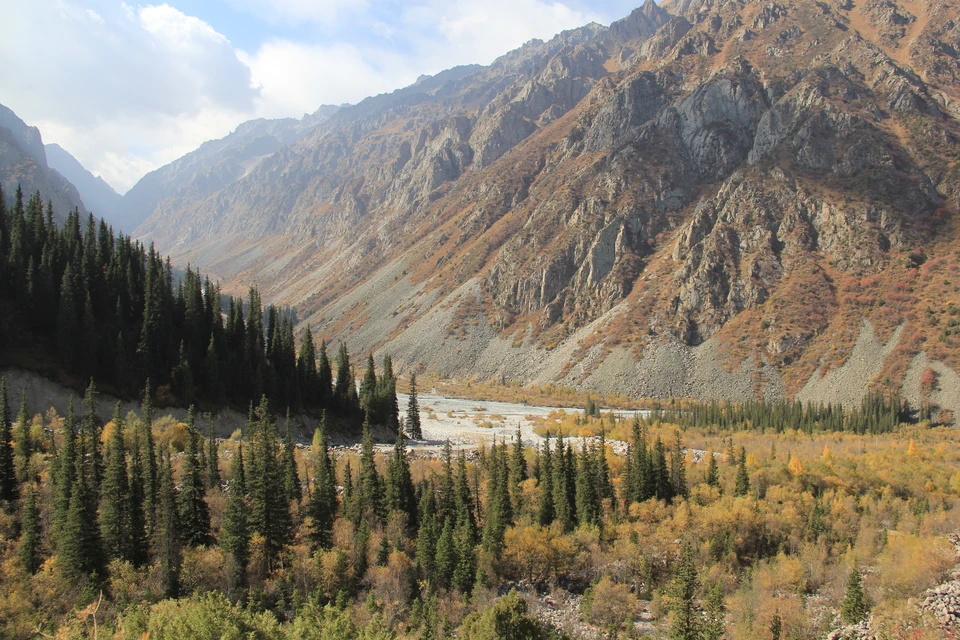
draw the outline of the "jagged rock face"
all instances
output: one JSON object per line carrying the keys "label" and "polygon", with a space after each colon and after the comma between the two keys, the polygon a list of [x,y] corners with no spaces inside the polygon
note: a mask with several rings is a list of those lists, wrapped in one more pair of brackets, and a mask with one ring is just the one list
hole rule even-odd
{"label": "jagged rock face", "polygon": [[[960,97],[956,0],[935,3],[677,0],[659,7],[651,1],[608,29],[594,25],[528,44],[485,67],[458,68],[342,110],[292,145],[284,145],[239,179],[227,172],[220,190],[154,217],[141,228],[178,258],[211,268],[218,275],[255,277],[271,298],[295,305],[319,332],[351,339],[359,316],[391,319],[378,341],[357,337],[361,350],[389,344],[422,317],[450,312],[453,324],[476,326],[475,340],[561,348],[576,366],[619,345],[641,350],[654,340],[717,344],[804,381],[826,355],[824,336],[854,333],[865,314],[884,315],[885,294],[843,294],[860,283],[895,282],[923,262],[907,256],[937,244],[941,256],[953,239],[945,222],[960,205]],[[897,289],[888,292],[898,322],[910,322],[916,294]],[[380,306],[356,292],[388,289],[387,280],[404,291]],[[423,366],[450,371],[433,360]]]}
{"label": "jagged rock face", "polygon": [[54,212],[58,219],[63,220],[68,212],[76,208],[84,215],[87,211],[76,187],[55,170],[49,167],[40,131],[35,127],[28,126],[9,109],[0,104],[0,183],[3,187],[6,198],[12,200],[18,184],[22,189],[26,199],[39,190],[43,202],[49,201],[53,204]]}

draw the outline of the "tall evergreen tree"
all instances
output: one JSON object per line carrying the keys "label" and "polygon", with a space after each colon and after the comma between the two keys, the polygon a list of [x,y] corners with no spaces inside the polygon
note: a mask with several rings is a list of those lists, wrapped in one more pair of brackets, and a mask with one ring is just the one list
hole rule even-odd
{"label": "tall evergreen tree", "polygon": [[295,444],[292,434],[290,420],[290,413],[288,409],[285,424],[285,434],[283,446],[283,474],[285,494],[288,502],[295,502],[299,503],[303,497],[302,488],[295,460]]}
{"label": "tall evergreen tree", "polygon": [[59,550],[59,542],[66,523],[69,511],[71,494],[73,489],[76,453],[75,419],[73,397],[69,399],[68,412],[63,425],[62,445],[57,452],[56,461],[56,472],[54,476],[54,537]]}
{"label": "tall evergreen tree", "polygon": [[251,516],[250,520],[253,531],[260,533],[265,538],[268,561],[268,568],[272,567],[283,547],[288,543],[292,528],[292,522],[282,470],[281,449],[275,421],[270,413],[267,398],[263,396],[255,414],[257,420],[253,440],[253,447],[250,459],[250,472],[247,476],[247,486],[251,503]]}
{"label": "tall evergreen tree", "polygon": [[36,490],[33,485],[27,485],[21,506],[21,534],[18,549],[18,558],[23,569],[30,574],[36,573],[41,563],[41,526],[39,510],[37,505]]}
{"label": "tall evergreen tree", "polygon": [[405,424],[406,431],[409,437],[414,440],[422,440],[423,438],[417,394],[416,385],[416,376],[414,372],[411,372],[409,385],[410,389]]}
{"label": "tall evergreen tree", "polygon": [[153,539],[154,554],[162,575],[165,594],[168,598],[176,598],[179,593],[179,577],[181,565],[179,519],[175,488],[171,464],[168,456],[161,456],[160,464],[158,469],[159,481],[156,525]]}
{"label": "tall evergreen tree", "polygon": [[419,575],[421,580],[429,584],[435,582],[436,576],[436,544],[438,535],[436,529],[436,507],[433,486],[428,484],[422,493],[419,505],[419,527],[417,539],[416,561]]}
{"label": "tall evergreen tree", "polygon": [[435,566],[437,582],[438,586],[444,589],[448,589],[452,586],[454,574],[457,566],[457,561],[454,537],[454,529],[452,518],[448,517],[445,521],[436,545],[436,555]]}
{"label": "tall evergreen tree", "polygon": [[403,434],[398,431],[394,452],[387,466],[386,493],[387,511],[398,511],[407,515],[408,526],[413,527],[416,521],[417,507],[414,487],[410,471],[409,462],[407,458],[406,446]]}
{"label": "tall evergreen tree", "polygon": [[475,532],[471,531],[470,523],[462,519],[457,527],[454,540],[457,563],[453,575],[453,586],[462,593],[469,595],[476,581],[477,566],[475,544]]}
{"label": "tall evergreen tree", "polygon": [[680,558],[675,568],[673,580],[670,588],[672,600],[671,605],[672,620],[670,631],[670,640],[699,640],[699,612],[694,599],[698,586],[697,571],[692,548],[689,542],[685,541],[683,545]]}
{"label": "tall evergreen tree", "polygon": [[672,488],[672,492],[674,496],[686,497],[688,494],[688,489],[686,479],[686,474],[685,461],[680,433],[677,429],[675,435],[674,444],[672,448],[670,464],[670,477]]}
{"label": "tall evergreen tree", "polygon": [[745,448],[741,447],[740,454],[738,460],[738,465],[735,483],[735,487],[734,496],[746,496],[750,491],[750,483],[749,476],[746,465],[746,457]]}
{"label": "tall evergreen tree", "polygon": [[317,382],[316,399],[317,405],[325,409],[330,408],[333,395],[333,380],[330,362],[328,357],[326,341],[322,340],[320,346],[317,364]]}
{"label": "tall evergreen tree", "polygon": [[144,453],[141,444],[141,428],[136,422],[131,430],[132,434],[129,471],[129,498],[127,511],[129,519],[128,524],[128,542],[127,557],[132,564],[137,567],[141,566],[147,562],[149,555],[149,539],[147,533],[147,521],[145,501],[145,491],[146,479],[144,465]]}
{"label": "tall evergreen tree", "polygon": [[[468,542],[471,547],[476,543],[477,535],[477,524],[474,512],[474,502],[469,485],[467,474],[466,460],[463,450],[458,453],[457,472],[454,482],[455,510],[458,534],[464,526],[468,537]],[[465,590],[461,586],[461,591]]]}
{"label": "tall evergreen tree", "polygon": [[118,402],[115,409],[113,420],[113,428],[105,450],[105,468],[102,486],[99,522],[104,551],[108,560],[119,559],[129,559],[130,543],[130,497],[123,421],[120,415],[122,405]]}
{"label": "tall evergreen tree", "polygon": [[10,412],[8,401],[7,381],[4,376],[0,381],[0,499],[10,504],[18,498],[18,490],[13,451]]}
{"label": "tall evergreen tree", "polygon": [[377,379],[374,360],[372,353],[368,355],[365,374],[361,382],[359,394],[360,403],[360,407],[365,413],[368,419],[375,424],[383,424],[383,417],[378,404],[376,391],[377,385]]}
{"label": "tall evergreen tree", "polygon": [[545,437],[542,454],[540,458],[539,472],[540,478],[539,482],[540,494],[537,515],[537,520],[541,526],[547,526],[553,522],[555,517],[553,484],[554,472],[553,455],[550,448],[550,436],[549,431]]}
{"label": "tall evergreen tree", "polygon": [[178,522],[182,540],[185,545],[192,546],[207,544],[210,538],[210,514],[205,499],[206,489],[203,466],[199,455],[202,448],[201,437],[195,426],[195,408],[191,405],[188,415],[187,440],[184,455],[183,473],[179,495],[179,518]]}
{"label": "tall evergreen tree", "polygon": [[383,490],[383,482],[376,468],[372,435],[368,421],[364,421],[362,435],[359,487],[361,514],[369,513],[382,523],[384,517]]}
{"label": "tall evergreen tree", "polygon": [[23,389],[21,403],[13,433],[15,443],[14,452],[14,467],[17,480],[20,484],[28,483],[30,474],[30,464],[32,453],[32,445],[30,431],[30,424],[27,406],[27,398],[26,389]]}
{"label": "tall evergreen tree", "polygon": [[312,447],[315,460],[314,483],[308,506],[308,512],[313,522],[311,537],[315,545],[326,549],[331,543],[332,528],[337,508],[337,496],[335,470],[330,458],[327,431],[327,415],[325,410],[321,418],[320,425],[315,434]]}
{"label": "tall evergreen tree", "polygon": [[[356,394],[349,356],[345,342],[341,342],[338,352],[336,364],[336,382],[334,392],[335,405],[342,414],[351,414],[359,408],[354,404],[353,398]],[[321,353],[325,353],[324,349]]]}
{"label": "tall evergreen tree", "polygon": [[849,575],[844,599],[841,604],[841,617],[844,623],[848,625],[854,625],[866,620],[870,613],[870,606],[862,585],[862,578],[858,569],[854,568]]}
{"label": "tall evergreen tree", "polygon": [[714,452],[711,450],[707,452],[708,466],[705,481],[708,486],[715,487],[719,487],[719,471]]}
{"label": "tall evergreen tree", "polygon": [[599,499],[596,489],[595,475],[593,462],[593,458],[590,454],[585,443],[583,443],[578,463],[576,477],[576,508],[577,522],[582,525],[587,524],[596,524],[599,519],[600,510],[599,505]]}
{"label": "tall evergreen tree", "polygon": [[58,565],[69,579],[77,584],[87,578],[103,578],[104,563],[98,527],[90,525],[97,519],[97,510],[93,493],[90,487],[90,478],[84,467],[82,456],[78,455],[74,462],[73,483],[69,499],[69,506],[64,524],[57,541],[58,555]]}
{"label": "tall evergreen tree", "polygon": [[227,504],[224,511],[219,539],[220,546],[226,551],[232,555],[241,575],[245,571],[249,558],[250,527],[248,518],[249,510],[245,497],[245,473],[241,443],[233,460],[227,494]]}
{"label": "tall evergreen tree", "polygon": [[208,489],[220,488],[221,484],[221,477],[219,465],[219,454],[214,423],[212,419],[208,421],[208,428],[206,440],[207,453],[206,458],[207,462],[206,483]]}

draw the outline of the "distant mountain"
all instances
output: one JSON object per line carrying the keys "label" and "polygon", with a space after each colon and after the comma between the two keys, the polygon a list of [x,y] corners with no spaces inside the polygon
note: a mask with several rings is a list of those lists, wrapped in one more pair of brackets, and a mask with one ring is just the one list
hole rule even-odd
{"label": "distant mountain", "polygon": [[279,149],[224,186],[166,201],[137,229],[180,263],[198,265],[227,283],[256,282],[267,300],[292,306],[318,337],[345,338],[352,351],[383,350],[400,366],[447,375],[564,385],[643,396],[741,400],[758,396],[857,405],[871,387],[960,412],[960,184],[960,1],[675,0],[659,5],[650,1],[609,28],[594,24],[526,44],[486,66],[450,69],[400,90],[345,107],[296,142]]}
{"label": "distant mountain", "polygon": [[0,183],[3,187],[6,198],[11,201],[16,188],[20,185],[26,198],[39,190],[44,202],[50,200],[53,204],[54,213],[58,219],[64,219],[69,211],[77,208],[83,213],[87,213],[79,191],[61,174],[49,166],[40,132],[36,127],[29,126],[7,107],[0,105]]}
{"label": "distant mountain", "polygon": [[259,119],[243,123],[233,132],[224,138],[207,142],[195,151],[146,175],[123,196],[122,203],[123,229],[129,231],[153,214],[162,219],[166,212],[179,210],[191,203],[201,200],[233,183],[255,169],[263,160],[282,148],[292,144],[324,122],[339,110],[338,106],[323,105],[313,114],[306,114],[299,120],[292,118],[271,120]]}
{"label": "distant mountain", "polygon": [[50,167],[58,172],[76,187],[88,209],[96,216],[104,218],[111,224],[126,232],[133,231],[120,224],[123,218],[121,204],[122,196],[99,176],[95,176],[68,152],[57,144],[45,144],[47,161]]}

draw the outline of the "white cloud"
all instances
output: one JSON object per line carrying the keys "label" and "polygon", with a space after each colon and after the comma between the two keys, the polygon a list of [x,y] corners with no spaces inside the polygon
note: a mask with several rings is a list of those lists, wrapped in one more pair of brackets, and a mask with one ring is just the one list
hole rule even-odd
{"label": "white cloud", "polygon": [[548,39],[559,31],[606,18],[583,0],[226,0],[233,6],[260,19],[259,31],[272,31],[263,24],[276,26],[276,33],[248,51],[240,51],[215,26],[167,4],[139,6],[113,0],[25,0],[0,23],[0,59],[6,60],[0,100],[30,124],[39,126],[46,142],[57,142],[119,190],[126,190],[143,174],[196,148],[204,141],[225,135],[243,121],[256,117],[297,117],[322,105],[352,102],[409,84],[423,73],[431,74],[459,64],[486,63],[532,38]]}

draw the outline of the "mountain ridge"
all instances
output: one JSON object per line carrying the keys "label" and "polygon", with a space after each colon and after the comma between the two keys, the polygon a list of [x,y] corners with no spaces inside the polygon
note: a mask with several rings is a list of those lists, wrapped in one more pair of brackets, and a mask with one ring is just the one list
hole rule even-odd
{"label": "mountain ridge", "polygon": [[696,392],[697,385],[639,385],[653,371],[682,380],[726,380],[739,398],[760,394],[793,398],[815,377],[837,368],[850,356],[865,319],[885,343],[900,326],[900,338],[872,378],[858,381],[897,391],[921,354],[958,370],[960,359],[952,309],[960,307],[951,275],[957,266],[953,217],[960,195],[957,164],[960,30],[946,18],[957,9],[955,1],[923,5],[868,1],[825,3],[688,0],[658,6],[651,2],[610,27],[589,26],[524,46],[483,68],[437,80],[428,92],[412,87],[350,107],[216,194],[154,219],[141,230],[177,259],[203,265],[232,286],[256,281],[269,299],[291,304],[319,335],[348,335],[351,349],[385,349],[405,366],[451,375],[473,375],[665,395]]}

